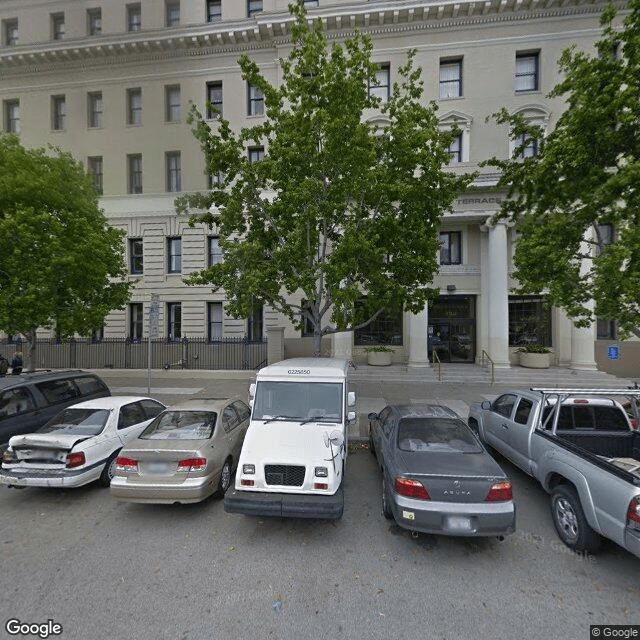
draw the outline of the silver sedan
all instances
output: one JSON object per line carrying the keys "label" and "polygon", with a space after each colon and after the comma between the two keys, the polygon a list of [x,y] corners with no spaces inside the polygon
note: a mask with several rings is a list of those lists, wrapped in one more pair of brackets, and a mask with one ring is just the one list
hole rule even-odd
{"label": "silver sedan", "polygon": [[376,457],[382,470],[382,501],[384,517],[395,520],[399,526],[414,531],[455,536],[502,536],[515,532],[515,508],[510,480],[461,418],[449,408],[437,405],[408,405],[404,406],[387,406],[379,414],[369,413],[370,433],[370,448]]}

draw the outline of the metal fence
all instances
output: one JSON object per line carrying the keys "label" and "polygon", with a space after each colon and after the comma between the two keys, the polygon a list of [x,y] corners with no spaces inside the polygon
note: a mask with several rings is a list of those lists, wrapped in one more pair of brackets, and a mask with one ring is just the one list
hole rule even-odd
{"label": "metal fence", "polygon": [[[266,339],[260,342],[249,341],[245,338],[226,338],[211,342],[203,338],[184,338],[179,341],[170,341],[159,339],[151,341],[151,369],[257,369],[267,364],[267,344]],[[54,340],[42,339],[37,340],[36,349],[37,368],[79,368],[96,369],[105,368],[128,369],[147,369],[149,362],[149,340],[138,341],[116,338],[97,341],[78,339],[63,342]],[[16,351],[26,351],[27,343],[5,341],[0,342],[0,353],[10,361]]]}

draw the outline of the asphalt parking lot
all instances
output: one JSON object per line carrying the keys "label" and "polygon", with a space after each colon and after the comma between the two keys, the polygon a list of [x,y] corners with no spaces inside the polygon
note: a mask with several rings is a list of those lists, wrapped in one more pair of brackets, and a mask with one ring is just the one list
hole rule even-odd
{"label": "asphalt parking lot", "polygon": [[[574,554],[561,544],[553,529],[546,493],[533,481],[502,459],[501,464],[512,477],[518,509],[518,532],[504,540],[413,535],[382,518],[380,500],[380,476],[370,452],[354,443],[347,466],[344,518],[336,522],[256,518],[224,513],[222,501],[212,499],[198,505],[135,505],[113,501],[108,491],[93,485],[74,490],[0,489],[0,539],[3,582],[1,637],[40,637],[9,634],[5,622],[13,618],[24,624],[60,624],[60,638],[84,640],[121,639],[315,638],[472,639],[481,638],[590,639],[590,624],[640,625],[640,560],[610,542],[595,556]],[[206,394],[213,383],[218,393],[246,392],[247,375],[223,376],[213,382],[179,372],[171,377],[160,374],[154,378],[151,395],[168,402],[196,393]],[[398,384],[399,401],[432,397],[449,398],[460,410],[481,395],[495,395],[500,389]],[[112,374],[104,378],[116,393],[137,392],[146,384],[144,373],[124,375]],[[362,396],[373,399],[373,381],[355,385]],[[394,383],[382,384],[387,402]]]}

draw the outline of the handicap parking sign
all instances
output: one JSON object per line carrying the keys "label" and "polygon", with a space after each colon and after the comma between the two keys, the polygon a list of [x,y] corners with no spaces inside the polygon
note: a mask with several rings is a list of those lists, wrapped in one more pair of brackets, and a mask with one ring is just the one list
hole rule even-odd
{"label": "handicap parking sign", "polygon": [[608,358],[614,360],[618,359],[619,357],[619,347],[617,346],[609,346],[608,349]]}

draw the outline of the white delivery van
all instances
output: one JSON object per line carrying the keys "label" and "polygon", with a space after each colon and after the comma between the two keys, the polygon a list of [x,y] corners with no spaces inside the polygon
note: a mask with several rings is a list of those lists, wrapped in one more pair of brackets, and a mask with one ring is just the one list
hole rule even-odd
{"label": "white delivery van", "polygon": [[265,367],[258,372],[256,382],[250,386],[251,421],[243,444],[236,474],[235,485],[226,492],[224,505],[225,511],[250,515],[337,519],[342,516],[344,503],[344,472],[347,453],[347,425],[355,420],[355,394],[347,389],[348,361],[323,358],[294,358]]}

